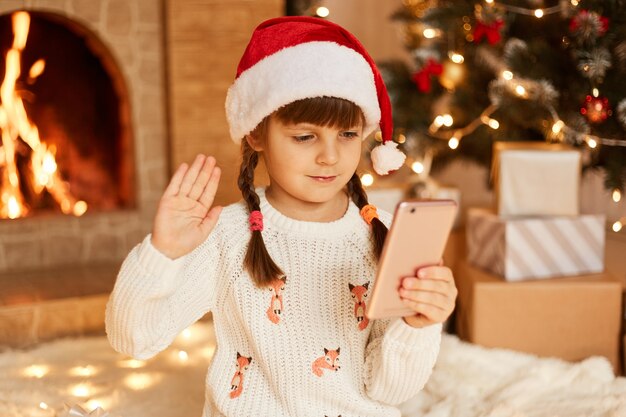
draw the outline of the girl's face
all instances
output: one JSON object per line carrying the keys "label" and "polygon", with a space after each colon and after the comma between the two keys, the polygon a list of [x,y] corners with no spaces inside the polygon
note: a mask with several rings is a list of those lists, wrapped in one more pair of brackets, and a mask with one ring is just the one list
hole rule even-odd
{"label": "girl's face", "polygon": [[361,156],[362,134],[362,126],[358,125],[347,129],[323,126],[307,123],[285,124],[275,117],[270,117],[267,129],[267,137],[265,143],[251,143],[254,150],[261,151],[270,177],[270,190],[273,198],[282,202],[288,201],[294,205],[316,205],[320,203],[345,204],[344,188],[355,172]]}

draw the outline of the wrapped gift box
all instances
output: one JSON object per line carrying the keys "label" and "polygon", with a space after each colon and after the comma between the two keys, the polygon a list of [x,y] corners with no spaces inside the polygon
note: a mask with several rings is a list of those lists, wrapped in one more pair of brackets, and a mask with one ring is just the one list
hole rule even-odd
{"label": "wrapped gift box", "polygon": [[593,215],[515,218],[505,219],[488,210],[473,208],[468,210],[467,223],[467,237],[468,259],[472,264],[486,269],[511,281],[603,272],[604,268],[605,222],[605,215]]}
{"label": "wrapped gift box", "polygon": [[462,339],[487,347],[512,349],[542,356],[558,357],[569,361],[578,361],[591,356],[603,356],[609,359],[617,374],[619,370],[621,333],[622,285],[616,278],[607,273],[554,279],[511,283],[460,260],[454,271],[456,285],[459,291],[456,309],[456,331]]}
{"label": "wrapped gift box", "polygon": [[544,215],[550,216],[565,215],[577,215],[579,211],[579,194],[581,167],[581,155],[579,151],[566,145],[537,142],[495,142],[493,152],[492,177],[494,182],[498,214],[502,217]]}

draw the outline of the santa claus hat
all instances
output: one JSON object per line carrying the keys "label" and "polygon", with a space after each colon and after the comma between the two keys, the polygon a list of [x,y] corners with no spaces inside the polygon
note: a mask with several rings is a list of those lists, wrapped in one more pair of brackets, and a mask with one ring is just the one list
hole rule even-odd
{"label": "santa claus hat", "polygon": [[281,107],[301,99],[325,96],[345,99],[359,106],[365,116],[364,138],[380,126],[383,143],[375,148],[371,154],[375,171],[383,175],[402,166],[405,156],[391,139],[393,127],[390,102],[385,85],[375,63],[358,40],[350,33],[336,24],[319,18],[293,16],[270,19],[260,24],[255,30],[237,68],[236,79],[228,91],[226,102],[226,112],[231,137],[237,144],[265,118]]}

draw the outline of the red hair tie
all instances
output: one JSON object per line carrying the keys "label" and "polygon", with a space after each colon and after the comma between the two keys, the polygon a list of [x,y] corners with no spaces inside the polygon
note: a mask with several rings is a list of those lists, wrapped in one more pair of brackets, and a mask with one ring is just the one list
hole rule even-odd
{"label": "red hair tie", "polygon": [[258,210],[255,210],[250,213],[249,217],[250,229],[252,231],[262,231],[263,229],[263,217],[262,213]]}
{"label": "red hair tie", "polygon": [[367,204],[360,210],[360,214],[368,225],[371,225],[371,223],[374,218],[378,218],[378,215],[376,207],[372,205],[368,204]]}

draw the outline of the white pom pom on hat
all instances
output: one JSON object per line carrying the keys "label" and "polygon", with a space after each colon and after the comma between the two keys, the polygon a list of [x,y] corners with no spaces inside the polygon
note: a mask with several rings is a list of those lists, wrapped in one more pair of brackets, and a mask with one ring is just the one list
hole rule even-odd
{"label": "white pom pom on hat", "polygon": [[401,167],[406,157],[391,140],[393,127],[390,102],[385,85],[375,63],[358,40],[341,26],[319,18],[296,16],[272,18],[260,24],[255,30],[239,63],[235,80],[228,90],[225,107],[232,140],[237,144],[265,118],[281,107],[301,99],[325,96],[346,99],[358,105],[365,116],[364,139],[380,125],[382,136],[382,144],[373,149],[371,156],[374,169],[381,176]]}

